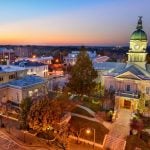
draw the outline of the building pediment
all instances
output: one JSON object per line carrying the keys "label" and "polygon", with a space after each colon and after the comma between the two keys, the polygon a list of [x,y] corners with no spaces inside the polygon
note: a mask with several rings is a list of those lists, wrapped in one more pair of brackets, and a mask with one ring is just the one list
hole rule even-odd
{"label": "building pediment", "polygon": [[141,80],[141,78],[129,71],[128,71],[126,72],[125,72],[116,76],[115,78],[122,79],[128,79]]}

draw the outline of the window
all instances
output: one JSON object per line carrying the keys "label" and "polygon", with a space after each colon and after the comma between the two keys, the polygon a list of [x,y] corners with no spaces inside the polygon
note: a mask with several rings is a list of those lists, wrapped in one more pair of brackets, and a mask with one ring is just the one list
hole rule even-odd
{"label": "window", "polygon": [[150,105],[150,100],[146,100],[145,103],[145,107],[149,107]]}
{"label": "window", "polygon": [[34,92],[30,91],[28,93],[30,98],[33,94],[33,93]]}
{"label": "window", "polygon": [[34,91],[34,95],[38,96],[38,89],[35,89]]}
{"label": "window", "polygon": [[113,85],[110,85],[110,89],[113,89]]}
{"label": "window", "polygon": [[131,89],[130,85],[127,85],[126,90],[129,91],[131,90],[130,87]]}
{"label": "window", "polygon": [[0,77],[0,81],[3,81],[3,77]]}
{"label": "window", "polygon": [[150,94],[150,87],[146,87],[146,94]]}
{"label": "window", "polygon": [[15,75],[13,74],[11,75],[9,75],[9,79],[14,79],[15,77]]}
{"label": "window", "polygon": [[35,89],[34,92],[37,93],[38,91],[38,89]]}
{"label": "window", "polygon": [[110,84],[109,91],[113,91],[114,89],[113,85],[111,85]]}

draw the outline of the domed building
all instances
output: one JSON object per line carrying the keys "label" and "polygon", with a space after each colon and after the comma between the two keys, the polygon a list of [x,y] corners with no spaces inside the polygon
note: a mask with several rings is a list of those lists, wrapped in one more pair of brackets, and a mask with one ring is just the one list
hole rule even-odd
{"label": "domed building", "polygon": [[128,61],[125,63],[110,62],[106,62],[99,64],[97,64],[97,70],[103,72],[102,77],[102,81],[104,85],[105,89],[116,92],[115,93],[115,109],[125,108],[133,111],[139,109],[142,101],[143,104],[145,108],[144,110],[148,110],[148,106],[150,106],[150,74],[147,70],[146,63],[146,59],[147,53],[146,51],[148,43],[147,34],[143,31],[142,18],[143,17],[139,17],[136,29],[131,35],[130,40],[130,45],[128,53]]}
{"label": "domed building", "polygon": [[128,54],[128,63],[135,64],[146,70],[146,58],[147,54],[146,51],[148,42],[146,33],[141,29],[143,29],[142,22],[142,17],[139,17],[138,23],[137,26],[136,31],[133,32],[130,39],[130,48]]}
{"label": "domed building", "polygon": [[147,40],[147,36],[145,32],[143,30],[139,29],[135,31],[134,31],[131,36],[131,40],[144,40],[142,41]]}

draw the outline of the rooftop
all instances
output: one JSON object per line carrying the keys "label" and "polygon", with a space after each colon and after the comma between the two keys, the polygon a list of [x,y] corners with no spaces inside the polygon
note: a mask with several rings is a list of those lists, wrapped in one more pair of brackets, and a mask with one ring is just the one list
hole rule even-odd
{"label": "rooftop", "polygon": [[14,65],[22,67],[27,67],[38,66],[42,66],[46,65],[40,62],[33,61],[27,60],[21,60],[16,62],[15,61]]}
{"label": "rooftop", "polygon": [[31,76],[26,76],[20,79],[11,81],[6,84],[9,86],[14,86],[12,87],[22,88],[32,86],[36,84],[44,83],[47,81],[43,78],[38,76],[30,75]]}
{"label": "rooftop", "polygon": [[[109,76],[114,76],[114,77],[122,74],[126,72],[130,72],[135,75],[144,80],[150,80],[150,74],[149,72],[134,64],[133,66],[133,64],[119,63],[115,63],[109,62],[112,64],[110,64],[107,62],[103,63],[102,62],[100,67],[99,65],[99,69],[104,70],[108,70],[109,73],[105,73],[104,75]],[[104,69],[101,68],[104,67]]]}
{"label": "rooftop", "polygon": [[0,65],[0,73],[13,72],[27,70],[23,67],[21,67],[9,65],[10,66],[6,65]]}
{"label": "rooftop", "polygon": [[26,57],[22,58],[18,58],[18,61],[27,60],[32,61],[36,61],[49,60],[53,59],[53,57],[51,56],[47,57],[40,57],[30,58]]}
{"label": "rooftop", "polygon": [[95,62],[93,64],[95,69],[98,70],[105,70],[110,71],[117,70],[115,71],[119,70],[117,71],[122,70],[126,67],[126,63],[111,62],[103,62],[99,63]]}
{"label": "rooftop", "polygon": [[9,49],[1,47],[0,48],[0,52],[11,52],[11,53],[15,51],[13,49]]}
{"label": "rooftop", "polygon": [[54,58],[51,56],[47,57],[40,57],[32,58],[28,58],[28,60],[39,61],[52,59]]}

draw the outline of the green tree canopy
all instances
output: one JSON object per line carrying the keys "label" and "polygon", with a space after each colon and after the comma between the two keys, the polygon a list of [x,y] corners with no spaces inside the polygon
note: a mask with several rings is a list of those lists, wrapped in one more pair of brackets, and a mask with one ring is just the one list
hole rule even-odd
{"label": "green tree canopy", "polygon": [[145,95],[142,93],[141,92],[140,98],[138,104],[138,110],[141,112],[139,113],[143,113],[143,112],[145,109]]}
{"label": "green tree canopy", "polygon": [[21,128],[26,129],[28,128],[28,124],[27,117],[30,110],[30,108],[32,104],[31,98],[26,98],[24,99],[23,99],[20,105],[20,114],[19,118],[20,126]]}
{"label": "green tree canopy", "polygon": [[67,85],[69,88],[70,92],[81,95],[89,95],[93,92],[94,88],[95,90],[96,82],[94,79],[98,78],[97,77],[97,71],[95,70],[94,69],[92,62],[89,57],[89,56],[85,50],[86,49],[82,47],[82,48],[77,58],[77,62],[76,63],[72,68],[70,74],[69,83]]}
{"label": "green tree canopy", "polygon": [[54,129],[58,128],[58,124],[59,124],[62,118],[66,112],[70,112],[75,106],[71,101],[66,99],[62,96],[60,96],[60,97],[54,100],[50,100],[48,97],[44,97],[37,101],[32,105],[30,110],[28,116],[29,127],[33,129],[38,131],[45,130],[49,127],[56,128]]}

